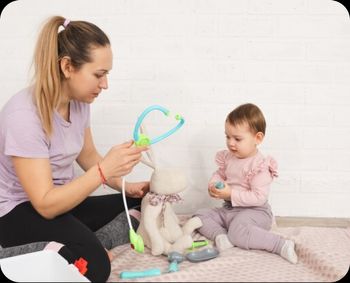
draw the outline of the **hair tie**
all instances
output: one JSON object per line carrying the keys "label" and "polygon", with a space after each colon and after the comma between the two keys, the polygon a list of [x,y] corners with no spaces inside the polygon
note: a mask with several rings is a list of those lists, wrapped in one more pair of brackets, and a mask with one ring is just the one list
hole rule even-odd
{"label": "hair tie", "polygon": [[63,24],[64,28],[68,28],[67,27],[70,22],[70,20],[69,19],[65,19],[64,23]]}

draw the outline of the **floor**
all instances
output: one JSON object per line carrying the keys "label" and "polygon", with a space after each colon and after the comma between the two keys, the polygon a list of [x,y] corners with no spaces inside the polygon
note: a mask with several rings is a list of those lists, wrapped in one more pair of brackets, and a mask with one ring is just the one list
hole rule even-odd
{"label": "floor", "polygon": [[346,227],[350,227],[350,218],[328,218],[306,217],[286,217],[276,216],[275,219],[276,219],[276,223],[278,227],[293,227],[300,226],[321,227],[338,227],[342,228]]}

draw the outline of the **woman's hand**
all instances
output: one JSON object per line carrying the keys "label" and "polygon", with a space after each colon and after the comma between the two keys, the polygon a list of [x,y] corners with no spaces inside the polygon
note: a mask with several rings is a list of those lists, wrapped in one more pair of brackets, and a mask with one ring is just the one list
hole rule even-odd
{"label": "woman's hand", "polygon": [[210,196],[217,199],[230,200],[231,200],[231,196],[232,190],[225,182],[224,184],[224,188],[219,189],[215,187],[215,183],[210,183],[208,186],[208,192]]}
{"label": "woman's hand", "polygon": [[134,198],[140,198],[144,197],[147,192],[148,192],[150,187],[150,183],[148,182],[139,182],[131,183],[125,182],[126,189],[125,187],[126,196]]}
{"label": "woman's hand", "polygon": [[120,145],[114,146],[108,152],[100,163],[101,169],[106,179],[114,178],[116,177],[118,178],[126,175],[130,173],[135,165],[140,162],[141,158],[141,153],[149,148],[142,146],[132,146],[134,142],[130,141],[124,143]]}

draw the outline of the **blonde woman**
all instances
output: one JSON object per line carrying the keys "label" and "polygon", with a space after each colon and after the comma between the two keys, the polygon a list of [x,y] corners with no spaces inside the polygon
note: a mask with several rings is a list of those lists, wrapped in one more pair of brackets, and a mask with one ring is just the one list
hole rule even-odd
{"label": "blonde woman", "polygon": [[[106,281],[110,274],[110,262],[107,252],[94,233],[115,218],[123,209],[122,199],[119,194],[89,197],[102,183],[119,190],[121,186],[121,177],[129,173],[140,160],[141,153],[146,147],[134,147],[132,141],[113,146],[103,158],[96,150],[90,128],[90,105],[108,86],[107,76],[112,67],[112,53],[109,39],[102,30],[92,23],[81,21],[71,21],[59,16],[53,16],[45,23],[37,41],[34,59],[35,74],[33,84],[12,97],[2,109],[0,116],[0,245],[5,248],[34,242],[47,241],[59,243],[56,250],[71,263],[82,258],[88,263],[84,274],[91,281]],[[127,183],[126,190],[131,206],[139,204],[141,199],[149,189],[149,182]],[[73,164],[75,160],[86,173],[78,177],[73,175]]]}

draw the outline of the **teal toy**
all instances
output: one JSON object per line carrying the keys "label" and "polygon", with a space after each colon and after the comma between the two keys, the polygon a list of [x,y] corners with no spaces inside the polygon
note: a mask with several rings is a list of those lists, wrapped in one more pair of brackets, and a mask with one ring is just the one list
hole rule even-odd
{"label": "teal toy", "polygon": [[154,269],[149,269],[141,271],[124,271],[120,273],[120,278],[123,279],[130,279],[148,277],[153,276],[157,276],[162,274],[161,270],[158,268],[152,268]]}
{"label": "teal toy", "polygon": [[225,186],[226,185],[222,182],[220,181],[215,183],[215,187],[218,189],[223,189]]}
{"label": "teal toy", "polygon": [[167,109],[161,106],[157,105],[152,105],[145,109],[138,118],[134,129],[133,136],[135,143],[136,146],[145,146],[157,143],[158,142],[169,136],[179,129],[184,123],[184,119],[181,115],[177,114],[176,114],[174,118],[180,122],[174,127],[167,132],[153,139],[152,139],[147,136],[143,134],[139,133],[141,125],[145,117],[151,112],[156,110],[161,111],[164,115],[169,116],[170,116],[170,111]]}

